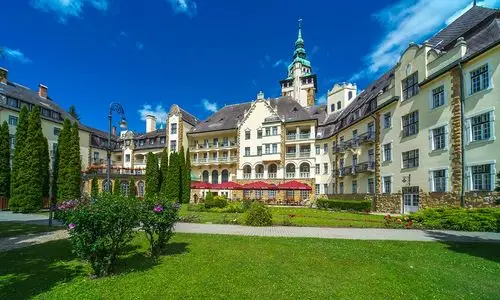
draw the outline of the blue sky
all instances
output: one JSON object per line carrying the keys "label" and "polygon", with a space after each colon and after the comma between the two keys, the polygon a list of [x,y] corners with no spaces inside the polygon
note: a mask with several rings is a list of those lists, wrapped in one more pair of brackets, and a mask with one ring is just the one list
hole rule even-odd
{"label": "blue sky", "polygon": [[[464,0],[334,1],[310,0],[271,1],[267,0],[240,1],[218,0],[158,0],[138,1],[116,0],[6,0],[2,7],[0,47],[4,47],[6,55],[0,65],[8,69],[11,80],[36,90],[39,82],[48,86],[50,96],[65,108],[75,104],[84,124],[103,129],[107,126],[107,110],[110,102],[117,101],[124,106],[130,129],[141,132],[145,127],[142,117],[151,112],[163,120],[171,104],[177,103],[203,120],[221,106],[255,99],[258,90],[263,90],[267,98],[279,96],[279,80],[286,77],[286,65],[290,62],[297,33],[297,18],[303,18],[303,33],[307,54],[318,77],[318,100],[324,101],[326,92],[335,82],[354,81],[362,88],[395,63],[402,50],[412,41],[421,42],[465,11],[472,1]],[[478,3],[491,7],[500,7],[500,0],[485,0]]]}

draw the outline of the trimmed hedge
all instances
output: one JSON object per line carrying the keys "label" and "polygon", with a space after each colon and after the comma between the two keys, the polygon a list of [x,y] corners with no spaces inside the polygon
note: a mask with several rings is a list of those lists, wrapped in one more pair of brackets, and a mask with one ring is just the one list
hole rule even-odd
{"label": "trimmed hedge", "polygon": [[214,197],[207,197],[205,200],[204,204],[207,209],[216,207],[219,208],[223,208],[227,206],[228,205],[228,201],[226,197],[224,196],[216,196]]}
{"label": "trimmed hedge", "polygon": [[252,226],[270,226],[273,224],[271,211],[269,209],[266,205],[257,201],[252,203],[246,214],[245,225]]}
{"label": "trimmed hedge", "polygon": [[363,200],[364,201],[344,200],[338,200],[328,199],[320,198],[322,199],[317,199],[316,203],[318,208],[323,209],[343,210],[364,211],[370,211],[372,206],[371,201],[367,201]]}
{"label": "trimmed hedge", "polygon": [[434,209],[426,209],[410,214],[410,219],[416,224],[418,224],[428,229],[439,229],[465,231],[498,232],[500,232],[500,209],[496,208],[481,208],[477,209],[455,208],[438,208]]}

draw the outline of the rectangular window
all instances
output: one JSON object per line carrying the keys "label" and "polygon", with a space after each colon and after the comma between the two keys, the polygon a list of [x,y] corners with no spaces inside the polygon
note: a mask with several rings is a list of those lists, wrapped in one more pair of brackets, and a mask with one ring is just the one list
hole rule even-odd
{"label": "rectangular window", "polygon": [[20,103],[18,99],[7,97],[8,105],[9,106],[16,108],[20,108]]}
{"label": "rectangular window", "polygon": [[51,112],[50,110],[45,108],[41,108],[41,115],[47,117],[51,117]]}
{"label": "rectangular window", "polygon": [[343,194],[344,192],[344,184],[345,183],[341,182],[339,184],[339,194]]}
{"label": "rectangular window", "polygon": [[257,146],[257,155],[260,155],[258,156],[262,155],[262,146]]}
{"label": "rectangular window", "polygon": [[419,165],[419,151],[420,150],[417,149],[408,151],[402,153],[403,167],[403,169],[410,168],[418,167]]}
{"label": "rectangular window", "polygon": [[18,117],[11,115],[9,115],[9,117],[8,121],[9,125],[13,126],[17,126],[18,122]]}
{"label": "rectangular window", "polygon": [[318,175],[320,174],[320,164],[315,164],[315,174]]}
{"label": "rectangular window", "polygon": [[252,137],[251,136],[250,130],[246,130],[248,131],[245,131],[245,140],[248,140]]}
{"label": "rectangular window", "polygon": [[352,183],[352,193],[357,193],[358,189],[357,180],[353,180]]}
{"label": "rectangular window", "polygon": [[323,172],[323,174],[326,174],[324,175],[328,174],[328,163],[324,163]]}
{"label": "rectangular window", "polygon": [[375,187],[374,178],[368,178],[368,193],[372,194],[375,193]]}
{"label": "rectangular window", "polygon": [[53,129],[53,133],[55,136],[59,136],[61,129],[57,127],[54,127]]}
{"label": "rectangular window", "polygon": [[382,183],[383,193],[391,193],[391,187],[392,177],[390,176],[386,176],[382,177]]}
{"label": "rectangular window", "polygon": [[264,191],[260,190],[256,190],[254,191],[255,195],[255,199],[262,199],[262,192]]}
{"label": "rectangular window", "polygon": [[276,197],[276,190],[268,190],[268,198],[271,199],[275,199]]}
{"label": "rectangular window", "polygon": [[375,158],[374,149],[369,149],[368,152],[368,162],[374,162],[375,160]]}
{"label": "rectangular window", "polygon": [[277,126],[273,126],[272,129],[272,135],[278,135],[278,127]]}
{"label": "rectangular window", "polygon": [[276,149],[278,149],[278,145],[276,144],[272,144],[272,153],[276,154],[277,152],[278,154],[278,150]]}
{"label": "rectangular window", "polygon": [[445,192],[446,190],[446,170],[444,169],[440,170],[438,170],[432,171],[432,176],[433,176],[432,180],[433,184],[433,191],[436,192]]}
{"label": "rectangular window", "polygon": [[484,164],[486,165],[481,165],[471,166],[472,184],[473,190],[476,191],[491,191],[492,189],[492,183],[491,179],[492,175],[492,169],[491,164]]}
{"label": "rectangular window", "polygon": [[413,73],[413,74],[402,80],[403,96],[403,100],[409,99],[410,98],[418,93],[419,89],[418,84],[418,72]]}
{"label": "rectangular window", "polygon": [[353,154],[352,157],[352,166],[353,168],[357,165],[358,161],[358,156],[357,154]]}
{"label": "rectangular window", "polygon": [[472,117],[470,120],[472,132],[472,141],[474,141],[489,140],[491,136],[491,132],[492,122],[491,113],[489,112],[476,116]]}
{"label": "rectangular window", "polygon": [[315,148],[316,155],[320,155],[320,145],[316,145]]}
{"label": "rectangular window", "polygon": [[367,132],[370,134],[374,133],[375,131],[374,123],[372,122],[370,122],[367,126]]}
{"label": "rectangular window", "polygon": [[432,150],[440,150],[445,148],[446,146],[446,133],[445,126],[443,126],[431,130],[432,140]]}
{"label": "rectangular window", "polygon": [[245,156],[250,156],[250,147],[245,147]]}
{"label": "rectangular window", "polygon": [[266,127],[265,130],[265,134],[266,136],[270,136],[271,134],[271,128],[270,127]]}
{"label": "rectangular window", "polygon": [[160,144],[165,144],[166,138],[164,137],[160,137]]}
{"label": "rectangular window", "polygon": [[324,154],[327,154],[328,152],[328,145],[326,142],[323,146]]}
{"label": "rectangular window", "polygon": [[286,198],[290,200],[293,200],[294,198],[294,191],[292,190],[287,190],[286,193]]}
{"label": "rectangular window", "polygon": [[328,184],[323,184],[324,192],[324,194],[328,194],[329,190],[328,192]]}
{"label": "rectangular window", "polygon": [[358,130],[353,130],[352,135],[353,139],[356,139],[358,135]]}
{"label": "rectangular window", "polygon": [[13,150],[15,146],[15,135],[9,135],[9,139],[10,145],[11,150]]}
{"label": "rectangular window", "polygon": [[261,139],[262,137],[262,130],[260,129],[258,130],[257,131],[257,139]]}
{"label": "rectangular window", "polygon": [[388,112],[383,115],[383,121],[384,123],[383,122],[384,129],[390,128],[392,127],[391,112]]}
{"label": "rectangular window", "polygon": [[265,154],[270,154],[270,144],[265,144]]}
{"label": "rectangular window", "polygon": [[432,90],[432,107],[433,109],[441,106],[444,105],[444,86],[442,85]]}
{"label": "rectangular window", "polygon": [[307,190],[301,190],[300,192],[300,196],[301,200],[307,200],[309,197],[309,191]]}
{"label": "rectangular window", "polygon": [[486,64],[470,72],[471,88],[471,94],[487,89],[489,86],[489,82],[488,65]]}
{"label": "rectangular window", "polygon": [[403,129],[403,137],[407,137],[418,133],[419,129],[418,111],[414,111],[402,117]]}
{"label": "rectangular window", "polygon": [[245,199],[249,199],[251,195],[251,190],[244,190],[244,197]]}
{"label": "rectangular window", "polygon": [[171,126],[171,134],[177,134],[177,123],[172,123]]}
{"label": "rectangular window", "polygon": [[176,152],[177,150],[177,140],[171,140],[170,143],[170,151],[172,152]]}
{"label": "rectangular window", "polygon": [[315,184],[315,195],[319,195],[320,193],[320,184]]}
{"label": "rectangular window", "polygon": [[130,162],[130,158],[131,158],[130,154],[126,154],[125,157],[125,162]]}

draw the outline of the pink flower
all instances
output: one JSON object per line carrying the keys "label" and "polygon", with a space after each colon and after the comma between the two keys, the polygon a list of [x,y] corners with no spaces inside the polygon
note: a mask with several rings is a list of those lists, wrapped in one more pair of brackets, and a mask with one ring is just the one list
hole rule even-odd
{"label": "pink flower", "polygon": [[153,210],[154,212],[159,213],[163,211],[163,207],[160,205],[156,205]]}
{"label": "pink flower", "polygon": [[72,230],[73,229],[77,226],[73,223],[71,223],[68,225],[68,229]]}

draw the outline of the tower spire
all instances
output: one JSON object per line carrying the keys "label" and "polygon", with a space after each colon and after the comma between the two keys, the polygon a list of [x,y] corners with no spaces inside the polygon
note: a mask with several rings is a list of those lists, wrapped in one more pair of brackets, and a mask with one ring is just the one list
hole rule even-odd
{"label": "tower spire", "polygon": [[302,19],[298,19],[298,39],[302,39],[302,31],[301,33],[302,25]]}

